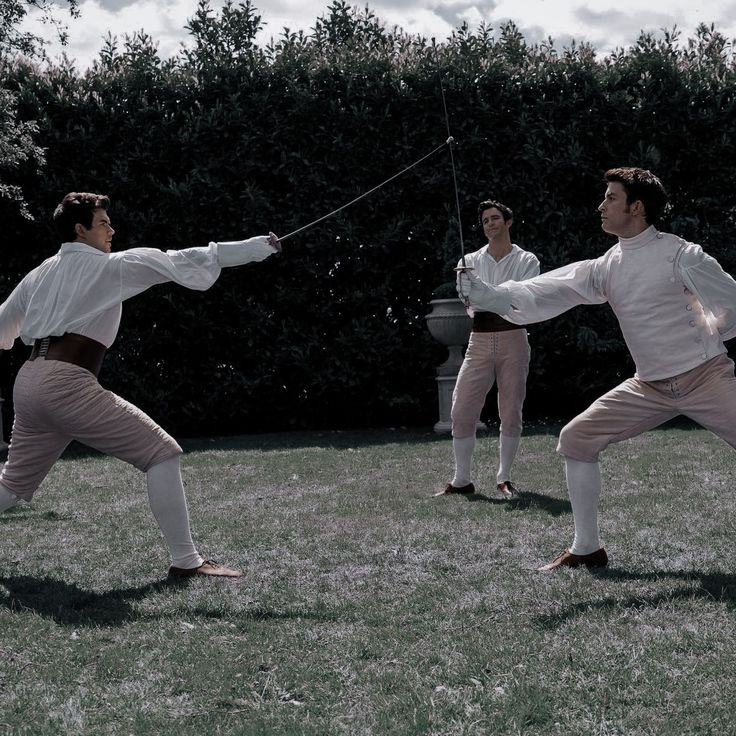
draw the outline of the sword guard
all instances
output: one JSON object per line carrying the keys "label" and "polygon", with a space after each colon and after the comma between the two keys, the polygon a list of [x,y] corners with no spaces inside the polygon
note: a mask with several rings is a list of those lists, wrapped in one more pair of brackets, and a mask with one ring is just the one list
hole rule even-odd
{"label": "sword guard", "polygon": [[454,268],[455,271],[459,273],[463,272],[472,271],[474,270],[474,267],[468,266],[459,266]]}

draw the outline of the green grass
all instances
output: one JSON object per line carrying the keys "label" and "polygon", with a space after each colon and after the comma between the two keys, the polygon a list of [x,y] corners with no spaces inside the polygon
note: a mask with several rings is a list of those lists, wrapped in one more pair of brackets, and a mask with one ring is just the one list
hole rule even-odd
{"label": "green grass", "polygon": [[148,509],[143,476],[120,461],[74,452],[58,463],[33,501],[0,517],[0,733],[17,735],[188,734],[410,734],[669,735],[735,734],[736,562],[732,553],[736,515],[733,451],[706,431],[680,428],[652,432],[608,450],[603,463],[602,533],[612,563],[605,571],[567,570],[545,575],[533,570],[571,542],[572,519],[554,430],[543,427],[526,432],[514,474],[523,496],[508,503],[494,497],[497,439],[481,435],[476,452],[476,496],[430,498],[451,477],[452,455],[450,437],[410,431],[277,434],[188,443],[182,466],[196,539],[201,552],[246,571],[243,580],[166,581],[167,555]]}

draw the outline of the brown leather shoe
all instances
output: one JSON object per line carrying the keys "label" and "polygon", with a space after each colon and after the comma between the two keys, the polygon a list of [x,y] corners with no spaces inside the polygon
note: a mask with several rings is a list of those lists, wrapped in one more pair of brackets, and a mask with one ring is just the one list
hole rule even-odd
{"label": "brown leather shoe", "polygon": [[241,577],[243,573],[220,564],[213,560],[204,560],[201,566],[193,568],[182,568],[171,566],[168,571],[169,576],[178,577],[189,577],[197,575],[201,575],[223,577]]}
{"label": "brown leather shoe", "polygon": [[460,487],[455,487],[449,482],[444,489],[434,494],[436,496],[455,494],[460,494],[464,495],[475,494],[475,489],[473,483],[468,484]]}
{"label": "brown leather shoe", "polygon": [[497,489],[505,498],[510,499],[518,495],[518,491],[515,487],[510,480],[507,480],[497,484]]}
{"label": "brown leather shoe", "polygon": [[547,564],[537,568],[538,571],[551,571],[563,567],[568,567],[575,568],[581,565],[589,567],[605,567],[608,563],[608,558],[604,548],[600,548],[599,550],[585,555],[578,555],[571,553],[569,549],[565,550],[553,560]]}

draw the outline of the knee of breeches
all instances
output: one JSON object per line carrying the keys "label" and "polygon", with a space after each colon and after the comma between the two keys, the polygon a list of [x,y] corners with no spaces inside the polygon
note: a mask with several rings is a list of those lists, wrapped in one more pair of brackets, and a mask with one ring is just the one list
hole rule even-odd
{"label": "knee of breeches", "polygon": [[475,436],[476,430],[476,420],[474,419],[451,417],[452,421],[452,437],[458,439],[463,439],[468,437]]}
{"label": "knee of breeches", "polygon": [[508,418],[505,420],[501,419],[499,430],[501,434],[510,437],[520,437],[523,432],[523,422],[516,420],[509,420]]}
{"label": "knee of breeches", "polygon": [[597,462],[602,449],[595,440],[596,439],[582,432],[574,420],[563,427],[559,436],[556,451],[565,457],[583,462]]}

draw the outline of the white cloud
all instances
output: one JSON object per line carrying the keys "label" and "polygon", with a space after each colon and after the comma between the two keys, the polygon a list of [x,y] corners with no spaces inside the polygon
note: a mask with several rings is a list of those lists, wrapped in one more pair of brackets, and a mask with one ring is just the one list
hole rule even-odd
{"label": "white cloud", "polygon": [[[684,37],[692,36],[699,23],[715,23],[718,30],[728,37],[736,37],[736,0],[661,0],[647,8],[639,0],[619,0],[614,4],[602,6],[592,0],[387,0],[377,0],[368,6],[390,28],[397,24],[407,32],[444,40],[465,20],[473,29],[483,22],[497,29],[506,20],[514,20],[530,44],[553,37],[558,46],[567,45],[571,38],[590,42],[602,53],[633,43],[642,29],[655,32],[677,25]],[[65,51],[83,70],[98,55],[108,31],[119,37],[144,29],[157,43],[162,58],[177,53],[190,36],[183,28],[196,11],[197,0],[84,0],[80,6],[81,18],[68,21],[70,42]],[[316,5],[298,0],[261,0],[255,3],[265,25],[258,38],[263,44],[280,36],[284,27],[308,32],[318,17],[326,13],[328,1]],[[52,28],[39,24],[37,15],[30,15],[23,27],[47,38],[53,38]],[[62,49],[55,43],[48,48],[52,57],[56,57]],[[219,10],[223,3],[219,0],[212,0],[212,9]],[[365,0],[357,0],[352,4],[361,9],[365,8]]]}

